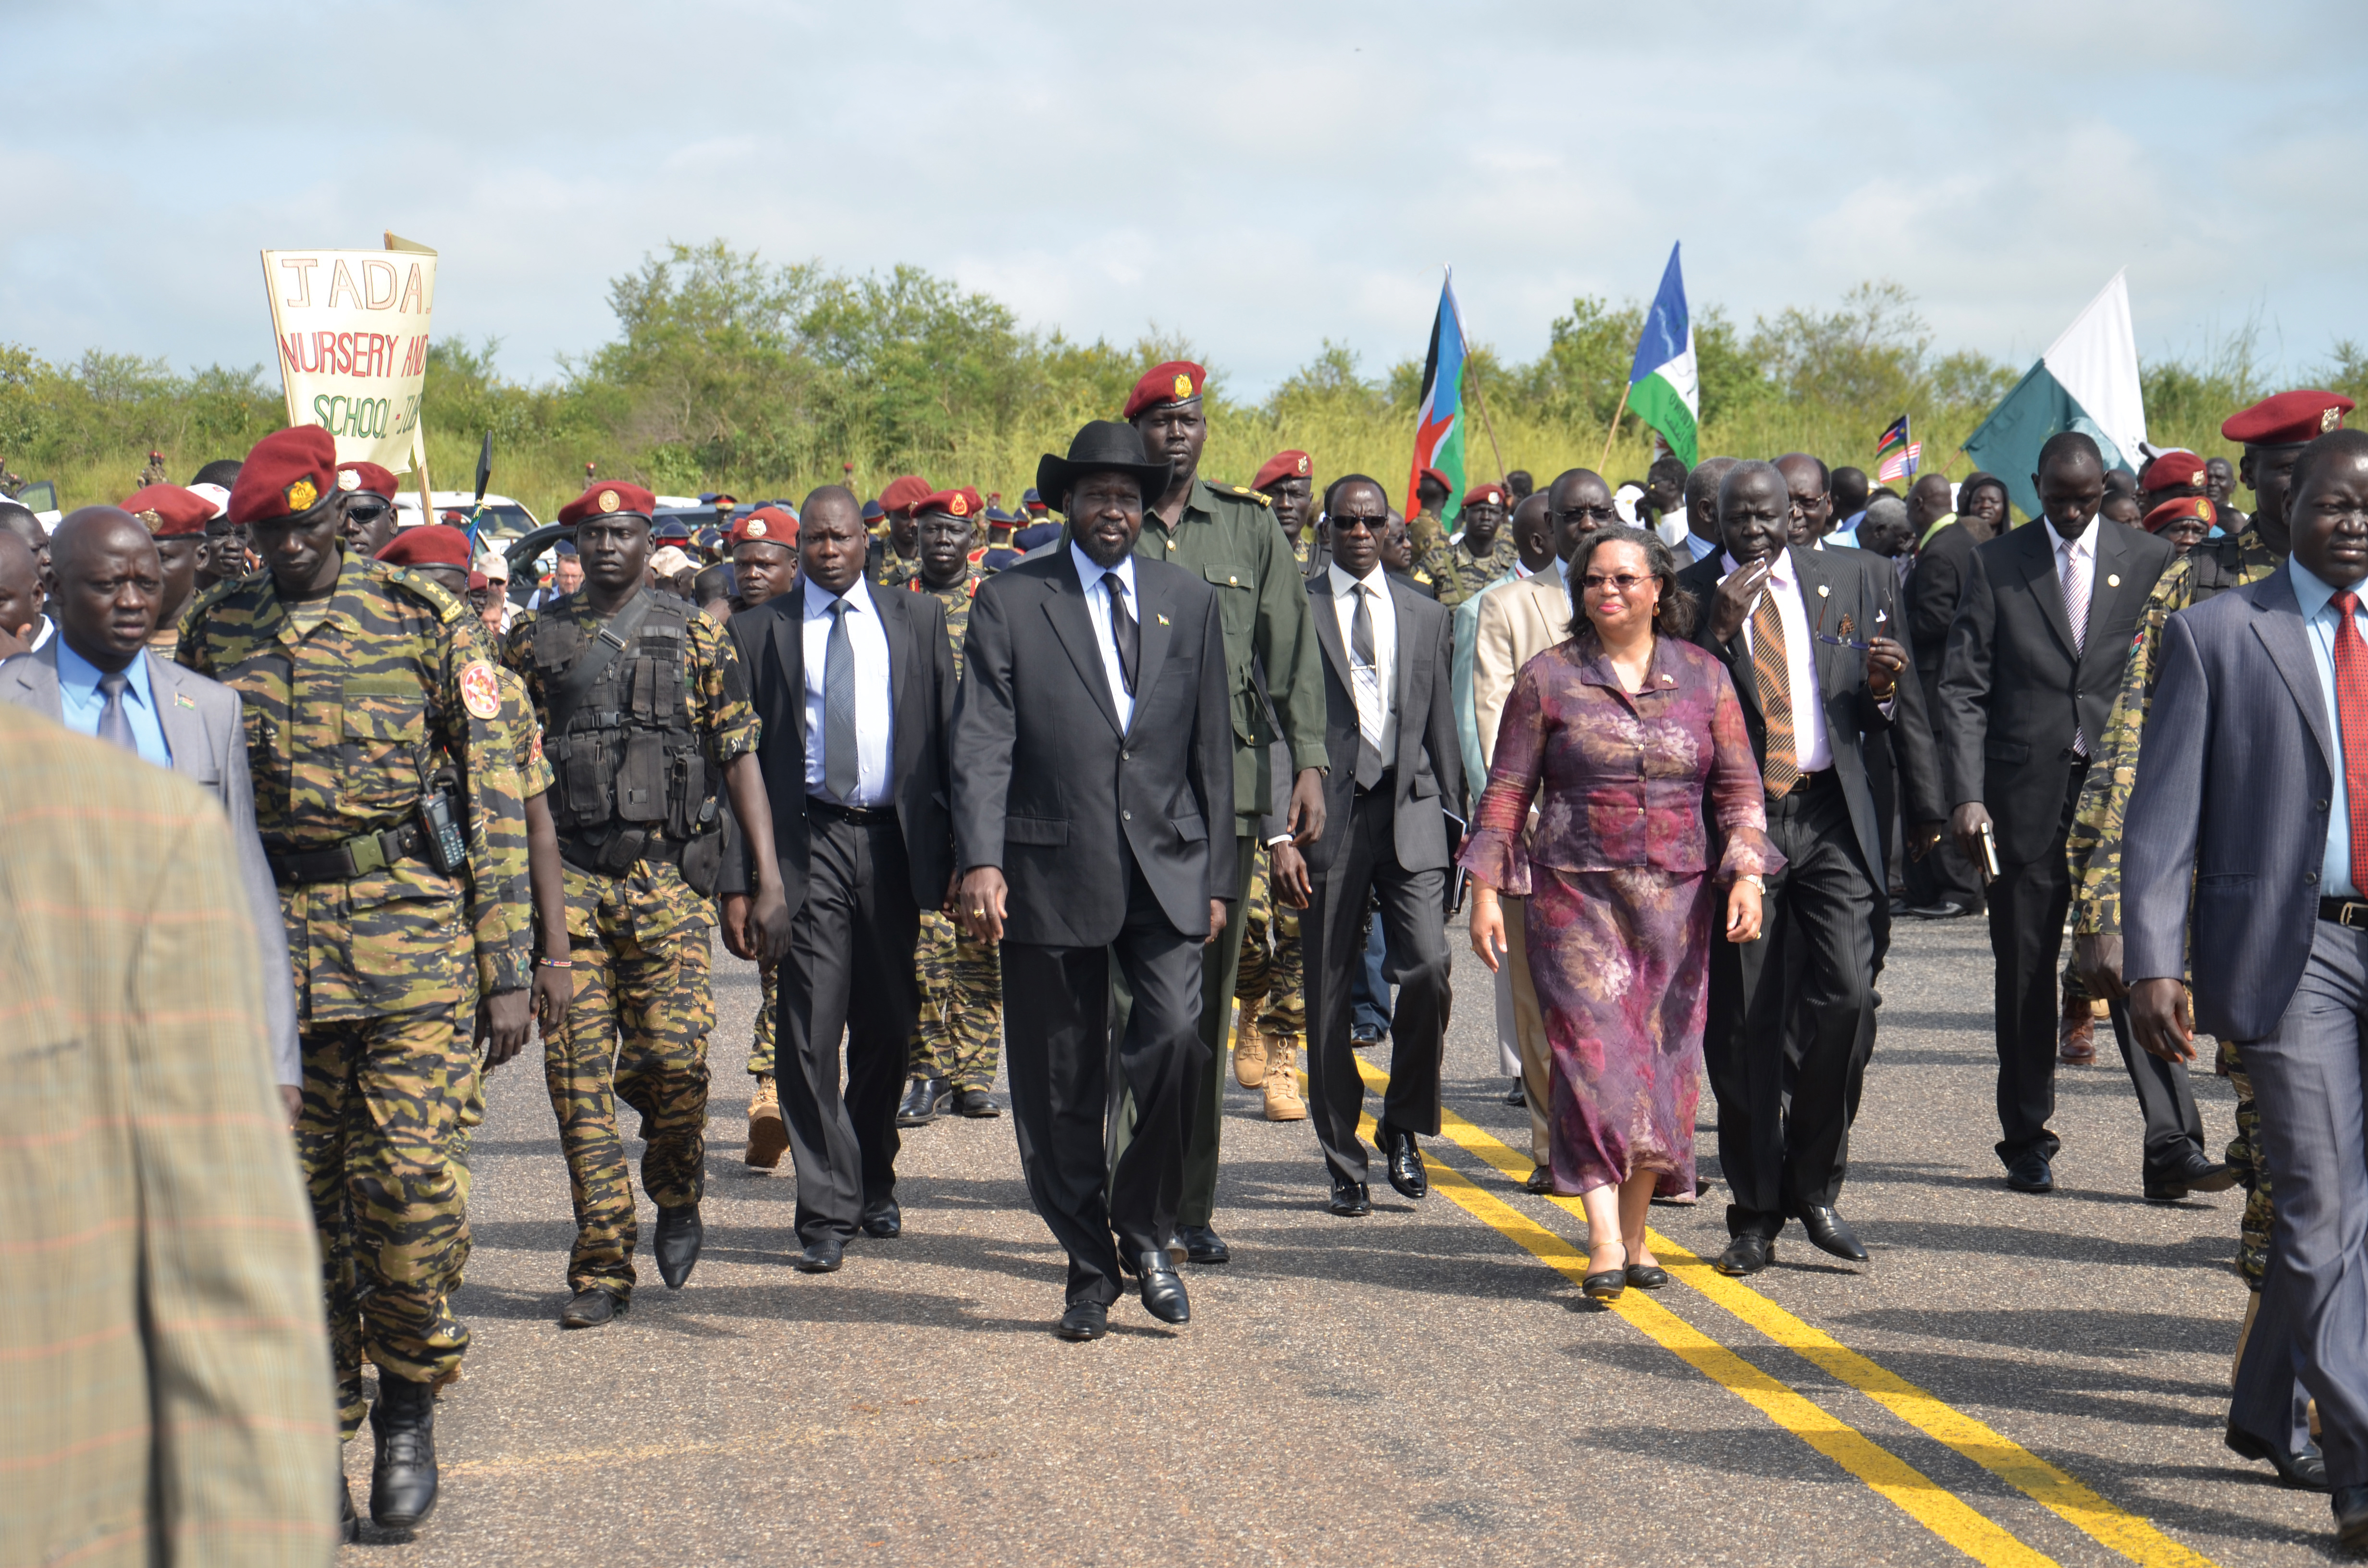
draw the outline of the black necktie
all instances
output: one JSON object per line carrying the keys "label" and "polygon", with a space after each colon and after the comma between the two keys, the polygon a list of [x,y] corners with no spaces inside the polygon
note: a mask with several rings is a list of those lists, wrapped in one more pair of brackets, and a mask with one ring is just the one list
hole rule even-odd
{"label": "black necktie", "polygon": [[140,750],[124,707],[124,694],[130,683],[127,673],[119,671],[101,675],[97,687],[104,695],[105,700],[97,733],[97,738],[136,754]]}
{"label": "black necktie", "polygon": [[1118,655],[1126,693],[1132,698],[1136,692],[1139,657],[1139,623],[1128,608],[1124,583],[1119,572],[1108,571],[1103,580],[1109,597],[1112,638]]}
{"label": "black necktie", "polygon": [[[1371,586],[1360,582],[1354,586],[1355,601],[1351,624],[1350,643],[1351,664],[1356,669],[1368,672],[1378,697],[1379,673],[1377,668],[1375,639],[1370,604]],[[1369,790],[1378,783],[1385,767],[1374,734],[1362,721],[1362,707],[1360,703],[1360,742],[1356,778],[1359,789]]]}
{"label": "black necktie", "polygon": [[842,598],[834,600],[828,608],[834,620],[827,639],[825,671],[824,775],[825,790],[835,801],[850,804],[860,779],[857,736],[854,657],[845,616],[850,606]]}

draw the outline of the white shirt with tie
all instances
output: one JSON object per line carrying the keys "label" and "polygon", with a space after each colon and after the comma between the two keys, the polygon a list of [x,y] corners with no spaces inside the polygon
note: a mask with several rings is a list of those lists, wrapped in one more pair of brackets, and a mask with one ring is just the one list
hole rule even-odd
{"label": "white shirt with tie", "polygon": [[1128,689],[1112,632],[1110,585],[1104,580],[1115,576],[1122,589],[1128,613],[1138,623],[1138,648],[1143,613],[1136,584],[1133,554],[1130,551],[1115,568],[1104,568],[1088,558],[1073,540],[1069,546],[1073,562],[1085,591],[1087,609],[1100,653],[1110,694],[1122,734],[1131,728],[1134,699]]}
{"label": "white shirt with tie", "polygon": [[[879,611],[860,576],[843,596],[848,607],[845,619],[853,657],[858,783],[848,806],[871,807],[889,804],[893,797],[894,709],[889,648]],[[803,579],[803,610],[802,639],[804,666],[805,788],[808,794],[825,798],[826,660],[833,617],[829,607],[838,598],[809,577]]]}
{"label": "white shirt with tie", "polygon": [[[2103,519],[2097,517],[2075,539],[2067,540],[2057,532],[2051,517],[2043,520],[2050,543],[2053,562],[2076,647],[2085,652],[2088,612],[2092,600],[2097,537]],[[2091,755],[2091,746],[2076,723],[2075,752],[2083,758]]]}
{"label": "white shirt with tie", "polygon": [[[1349,652],[1360,732],[1372,742],[1385,769],[1395,764],[1397,744],[1397,716],[1395,710],[1397,644],[1395,611],[1383,567],[1377,562],[1369,576],[1361,580],[1347,573],[1336,561],[1327,568],[1343,649]],[[1353,627],[1360,589],[1368,589],[1373,640],[1373,664],[1370,671],[1355,664]]]}
{"label": "white shirt with tie", "polygon": [[[1804,775],[1831,767],[1834,758],[1820,700],[1810,619],[1801,583],[1786,551],[1779,551],[1770,560],[1770,571],[1763,592],[1772,598],[1782,623],[1797,769]],[[1747,656],[1753,650],[1751,617],[1747,613],[1742,631]],[[1731,554],[1723,554],[1722,563],[1728,576],[1742,568]],[[1861,639],[1872,634],[1872,628],[1859,631]]]}

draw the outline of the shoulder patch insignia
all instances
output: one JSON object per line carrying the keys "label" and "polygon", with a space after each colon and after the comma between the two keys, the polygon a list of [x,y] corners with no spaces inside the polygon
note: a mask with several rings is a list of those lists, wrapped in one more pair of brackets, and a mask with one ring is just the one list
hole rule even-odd
{"label": "shoulder patch insignia", "polygon": [[472,716],[482,721],[491,721],[499,715],[501,701],[500,688],[492,665],[484,660],[473,660],[463,668],[459,678],[463,705]]}

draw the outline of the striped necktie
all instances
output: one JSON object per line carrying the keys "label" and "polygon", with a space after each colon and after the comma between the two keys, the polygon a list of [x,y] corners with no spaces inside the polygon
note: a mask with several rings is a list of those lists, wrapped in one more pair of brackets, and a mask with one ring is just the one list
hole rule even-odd
{"label": "striped necktie", "polygon": [[1781,798],[1790,793],[1800,779],[1783,628],[1775,596],[1777,588],[1771,578],[1755,604],[1751,616],[1752,660],[1765,730],[1764,785],[1770,798]]}

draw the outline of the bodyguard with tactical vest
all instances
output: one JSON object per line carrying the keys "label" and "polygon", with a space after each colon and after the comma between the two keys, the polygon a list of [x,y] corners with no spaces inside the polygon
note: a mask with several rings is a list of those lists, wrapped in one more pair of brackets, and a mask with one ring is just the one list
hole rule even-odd
{"label": "bodyguard with tactical vest", "polygon": [[[445,1153],[471,1071],[463,998],[484,996],[495,1051],[515,1051],[527,1036],[531,960],[526,826],[514,754],[496,741],[505,701],[482,622],[428,577],[344,550],[335,443],[324,428],[300,426],[264,438],[241,468],[227,515],[247,532],[268,570],[208,590],[184,619],[176,658],[241,694],[258,830],[271,864],[292,957],[304,1079],[296,1138],[319,1233],[343,1434],[355,1436],[364,1410],[360,1369],[365,1353],[379,1369],[371,1511],[380,1526],[409,1529],[432,1511],[438,1485],[431,1429],[436,1386],[456,1376],[470,1338],[446,1303],[466,1243],[465,1201]],[[455,932],[473,932],[474,978],[465,974]]]}
{"label": "bodyguard with tactical vest", "polygon": [[[635,1210],[615,1108],[620,1098],[639,1113],[645,1142],[642,1183],[658,1210],[653,1249],[663,1282],[679,1289],[699,1256],[712,1001],[708,900],[714,892],[723,842],[714,781],[722,779],[762,868],[770,868],[770,814],[754,754],[758,728],[739,662],[722,629],[685,601],[646,588],[654,496],[637,485],[601,481],[559,512],[559,522],[573,526],[585,581],[506,640],[503,661],[526,681],[556,781],[548,797],[563,858],[574,990],[564,1037],[545,1041],[546,1077],[571,1177],[578,1235],[570,1256],[564,1328],[604,1326],[628,1305],[634,1282]],[[752,916],[768,958],[787,944],[788,919],[777,874],[755,886]]]}

